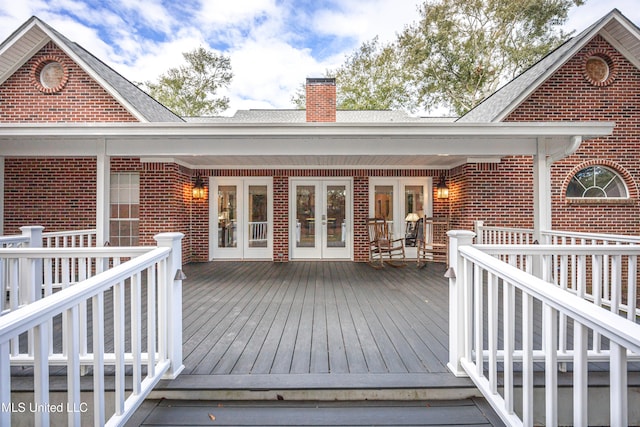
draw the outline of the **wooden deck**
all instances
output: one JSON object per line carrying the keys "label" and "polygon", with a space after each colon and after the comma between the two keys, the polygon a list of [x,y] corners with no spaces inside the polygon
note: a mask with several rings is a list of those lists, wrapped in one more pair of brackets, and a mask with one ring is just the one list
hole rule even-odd
{"label": "wooden deck", "polygon": [[[183,283],[183,350],[185,370],[175,381],[163,381],[127,425],[382,425],[504,425],[484,399],[470,397],[479,394],[469,378],[455,378],[446,367],[448,356],[448,281],[444,278],[445,264],[430,264],[419,270],[412,262],[405,268],[374,269],[367,265],[349,262],[214,262],[184,266],[187,279]],[[228,399],[255,399],[234,401]]]}
{"label": "wooden deck", "polygon": [[367,265],[347,262],[295,262],[284,264],[265,262],[216,262],[205,264],[191,264],[184,268],[188,278],[184,283],[183,350],[186,375],[308,374],[425,373],[448,373],[445,365],[448,358],[448,284],[441,274],[442,266],[435,264],[421,271],[412,265],[402,269],[389,268],[377,271]]}

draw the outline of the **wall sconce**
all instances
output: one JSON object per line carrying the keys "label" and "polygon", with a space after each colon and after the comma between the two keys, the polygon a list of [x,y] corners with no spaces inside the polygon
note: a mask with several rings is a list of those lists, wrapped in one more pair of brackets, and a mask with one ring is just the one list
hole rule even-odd
{"label": "wall sconce", "polygon": [[193,191],[193,198],[196,199],[203,199],[205,196],[205,191],[204,184],[200,176],[201,175],[197,175],[195,184],[192,191]]}
{"label": "wall sconce", "polygon": [[437,198],[440,199],[448,199],[449,195],[449,189],[447,185],[446,184],[445,177],[441,176],[436,188],[437,188]]}

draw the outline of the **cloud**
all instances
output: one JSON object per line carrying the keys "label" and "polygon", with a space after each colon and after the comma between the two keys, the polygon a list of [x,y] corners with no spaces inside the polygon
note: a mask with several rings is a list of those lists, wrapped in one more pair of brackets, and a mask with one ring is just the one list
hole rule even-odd
{"label": "cloud", "polygon": [[565,26],[567,31],[574,30],[578,32],[582,31],[615,8],[619,9],[621,13],[637,25],[640,24],[640,9],[636,0],[589,0],[582,6],[574,8],[570,11],[568,20]]}
{"label": "cloud", "polygon": [[[202,45],[229,56],[235,76],[227,94],[231,100],[231,110],[242,108],[291,108],[290,98],[307,77],[317,76],[342,64],[345,58],[364,42],[377,35],[382,42],[391,41],[405,26],[418,19],[417,7],[425,0],[239,0],[181,0],[177,2],[162,0],[148,0],[144,2],[124,0],[8,0],[0,3],[0,39],[4,40],[32,15],[36,15],[69,38],[78,43],[130,80],[137,81],[155,80],[162,72],[183,62],[182,53]],[[635,23],[640,23],[640,9],[636,5],[637,0],[590,0],[583,6],[572,9],[566,28],[580,31],[616,6]]]}

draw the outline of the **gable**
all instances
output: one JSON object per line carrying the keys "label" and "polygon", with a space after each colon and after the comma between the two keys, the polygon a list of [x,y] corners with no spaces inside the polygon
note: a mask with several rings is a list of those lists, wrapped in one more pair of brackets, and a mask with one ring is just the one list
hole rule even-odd
{"label": "gable", "polygon": [[[80,46],[35,17],[31,17],[8,38],[0,44],[0,87],[29,61],[51,42],[65,55],[65,59],[70,61],[77,66],[106,92],[117,104],[126,109],[135,120],[142,122],[183,122],[185,121],[113,69]],[[92,119],[103,121],[104,117],[100,117]],[[110,109],[102,113],[114,113]]]}
{"label": "gable", "polygon": [[49,42],[0,85],[0,122],[13,123],[36,122],[40,123],[53,122],[133,122],[138,120],[130,113],[74,62],[54,42]]}
{"label": "gable", "polygon": [[517,108],[535,91],[588,44],[597,36],[603,38],[630,62],[640,68],[640,29],[617,10],[615,9],[576,36],[557,48],[521,74],[505,85],[457,120],[461,122],[497,122],[502,121]]}
{"label": "gable", "polygon": [[[640,114],[640,69],[601,35],[597,35],[561,67],[557,70],[506,117],[503,121],[545,121],[562,120],[585,121],[609,121],[616,122],[617,126],[631,125]],[[588,62],[594,58],[608,64],[609,72],[604,81],[599,81],[589,74]]]}

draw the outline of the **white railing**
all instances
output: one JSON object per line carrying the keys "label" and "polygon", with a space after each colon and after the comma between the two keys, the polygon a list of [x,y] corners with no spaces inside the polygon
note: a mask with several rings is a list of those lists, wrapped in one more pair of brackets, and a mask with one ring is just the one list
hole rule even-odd
{"label": "white railing", "polygon": [[[540,233],[541,241],[536,243],[549,244],[582,244],[605,245],[628,244],[640,244],[640,236],[599,233],[563,231],[551,230],[542,230]],[[476,244],[535,244],[534,229],[483,225],[484,221],[475,221]]]}
{"label": "white railing", "polygon": [[[0,258],[7,260],[11,279],[9,298],[16,303],[0,317],[0,425],[11,425],[12,412],[27,412],[35,425],[47,426],[51,423],[74,425],[123,425],[161,378],[175,378],[182,369],[182,310],[180,265],[182,233],[163,233],[155,237],[159,247],[111,248],[30,248],[0,249]],[[12,400],[11,381],[12,370],[19,366],[32,368],[34,389],[33,398],[28,402]],[[77,281],[68,282],[57,292],[48,279],[52,277],[52,260],[65,260],[64,264],[77,266]],[[66,366],[67,402],[55,402],[49,391],[50,366]],[[93,402],[81,401],[80,376],[92,368]],[[114,407],[106,408],[105,381],[106,376],[115,376]],[[125,370],[131,374],[131,388],[125,387]],[[58,413],[61,408],[67,420],[54,419]]]}
{"label": "white railing", "polygon": [[48,247],[50,248],[55,247],[59,248],[64,247],[91,247],[98,246],[96,243],[96,236],[97,232],[96,229],[89,229],[85,230],[79,230],[56,232],[47,232],[42,234],[43,240],[43,247]]}
{"label": "white railing", "polygon": [[268,239],[268,222],[249,222],[249,242],[266,242]]}
{"label": "white railing", "polygon": [[533,229],[524,228],[489,226],[485,225],[483,221],[475,221],[476,243],[481,244],[534,244]]}
{"label": "white railing", "polygon": [[[636,289],[638,246],[607,246],[587,245],[565,246],[537,245],[513,246],[471,246],[475,233],[462,231],[451,231],[450,236],[451,269],[447,275],[450,279],[450,355],[449,368],[457,375],[470,376],[507,425],[575,425],[606,424],[624,427],[629,421],[627,373],[628,362],[640,360],[640,325],[634,321],[637,314],[636,303],[623,308],[622,277],[626,277],[628,288]],[[610,407],[608,419],[588,420],[589,363],[602,363],[609,371]],[[566,362],[572,362],[573,414],[568,415],[569,419],[561,419],[558,403],[559,397],[558,371],[564,367]],[[555,277],[568,278],[569,258],[575,254],[578,260],[576,289],[551,284]],[[602,294],[602,286],[598,282],[604,273],[620,283],[611,287],[614,291],[607,310],[597,296]],[[534,399],[534,363],[543,375],[544,405]],[[597,271],[604,268],[601,260],[607,256],[614,260],[609,272]],[[537,263],[541,263],[542,279],[529,274]],[[521,393],[516,392],[515,378],[521,369]],[[626,301],[635,301],[635,291],[628,290]],[[555,272],[558,259],[561,271]],[[587,260],[592,262],[589,270]]]}
{"label": "white railing", "polygon": [[[15,248],[19,247],[42,248],[73,248],[80,249],[95,246],[96,229],[43,233],[44,226],[26,226],[21,228],[22,235],[0,237],[0,248]],[[51,258],[47,264],[49,268],[45,271],[46,275],[42,280],[43,290],[47,296],[51,293],[51,288],[57,289],[87,278],[91,271],[95,272],[95,265],[91,266],[92,261],[87,258],[71,257],[64,257]],[[11,286],[17,287],[17,280],[12,280],[12,272],[6,258],[0,258],[0,289],[4,289],[10,295],[10,299],[4,298],[0,301],[0,315],[8,310],[15,309],[20,305],[30,301],[23,300],[18,304],[18,292],[11,292]],[[37,276],[42,276],[42,263],[37,263]]]}

